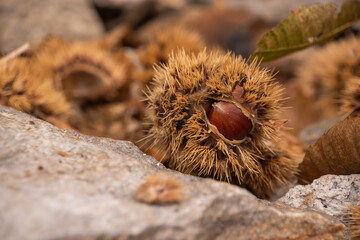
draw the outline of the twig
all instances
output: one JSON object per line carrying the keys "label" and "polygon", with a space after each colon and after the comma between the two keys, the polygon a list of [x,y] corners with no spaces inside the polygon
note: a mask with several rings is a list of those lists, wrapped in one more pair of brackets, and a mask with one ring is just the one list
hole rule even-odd
{"label": "twig", "polygon": [[4,57],[0,58],[0,64],[4,63],[20,55],[28,50],[30,46],[30,45],[28,42],[24,44],[19,47],[6,55]]}

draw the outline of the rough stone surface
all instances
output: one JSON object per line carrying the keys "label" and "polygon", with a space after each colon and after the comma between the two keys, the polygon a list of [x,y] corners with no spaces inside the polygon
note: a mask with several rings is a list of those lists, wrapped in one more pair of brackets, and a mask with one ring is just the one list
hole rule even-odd
{"label": "rough stone surface", "polygon": [[[289,190],[287,194],[278,200],[278,202],[284,203],[298,209],[311,209],[334,216],[341,221],[344,222],[344,218],[347,210],[346,207],[353,205],[359,205],[360,201],[360,174],[354,174],[345,176],[327,175],[321,177],[321,178],[314,180],[312,184],[306,185],[299,185]],[[345,233],[345,239],[349,239],[347,230]]]}
{"label": "rough stone surface", "polygon": [[103,28],[96,13],[87,0],[34,0],[0,0],[0,24],[1,28],[0,41],[0,48],[2,52],[8,52],[18,47],[26,42],[32,43],[38,41],[47,34],[55,34],[63,36],[70,39],[81,39],[99,37],[103,32]]}
{"label": "rough stone surface", "polygon": [[[152,158],[144,154],[130,142],[120,141],[83,135],[76,132],[57,128],[46,122],[4,106],[0,107],[0,240],[23,239],[200,239],[342,239],[344,225],[336,219],[327,215],[310,211],[299,210],[264,201],[260,201],[244,189],[224,183],[192,176],[169,170]],[[159,174],[172,177],[181,183],[185,197],[182,202],[166,205],[151,205],[135,200],[137,188],[152,174]]]}
{"label": "rough stone surface", "polygon": [[360,174],[355,174],[351,175],[338,176],[334,175],[325,175],[318,179],[314,180],[312,184],[306,185],[298,185],[289,190],[287,194],[278,200],[278,201],[289,205],[295,208],[305,209],[310,208],[336,217],[341,220],[343,220],[343,216],[346,206],[354,205],[358,205],[360,200]]}

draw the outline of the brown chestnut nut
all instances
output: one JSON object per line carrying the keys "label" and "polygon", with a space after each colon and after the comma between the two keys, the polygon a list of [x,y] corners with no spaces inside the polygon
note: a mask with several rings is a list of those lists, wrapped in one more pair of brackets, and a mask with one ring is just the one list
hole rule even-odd
{"label": "brown chestnut nut", "polygon": [[250,119],[244,115],[241,109],[234,104],[229,102],[220,101],[213,103],[208,115],[208,119],[211,124],[215,126],[222,135],[229,140],[242,140],[248,135],[252,128],[252,124]]}

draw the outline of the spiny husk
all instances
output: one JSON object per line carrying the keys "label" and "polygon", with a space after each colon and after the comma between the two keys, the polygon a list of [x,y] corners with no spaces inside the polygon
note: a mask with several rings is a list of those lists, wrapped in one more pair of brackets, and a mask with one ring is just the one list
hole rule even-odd
{"label": "spiny husk", "polygon": [[[147,126],[142,124],[146,109],[143,101],[145,97],[143,92],[147,90],[155,72],[153,65],[167,62],[169,53],[178,51],[183,46],[186,52],[200,52],[205,46],[204,42],[201,37],[197,34],[179,27],[175,27],[161,32],[147,39],[143,45],[136,49],[126,47],[124,48],[119,48],[112,54],[116,61],[122,63],[127,69],[126,75],[127,83],[122,90],[127,92],[122,94],[127,96],[124,100],[122,107],[126,108],[123,117],[119,118],[116,124],[112,124],[111,131],[107,131],[108,136],[115,137],[114,133],[129,132],[124,137],[129,140],[137,141],[144,137],[144,132],[142,128],[147,128]],[[104,112],[104,117],[110,116],[114,116],[113,110]],[[149,149],[145,146],[142,150],[148,149],[149,152],[155,149]],[[119,110],[120,106],[113,106]]]}
{"label": "spiny husk", "polygon": [[[62,41],[57,38],[53,38],[46,41],[36,55],[37,58],[34,64],[42,73],[45,79],[51,79],[54,86],[57,90],[64,93],[71,106],[73,117],[69,123],[74,128],[84,133],[94,135],[111,137],[130,140],[133,128],[125,128],[125,121],[121,118],[127,118],[129,114],[124,111],[124,99],[128,98],[128,93],[120,91],[128,84],[126,79],[125,64],[117,61],[113,58],[109,52],[96,42],[79,42],[69,43],[64,40]],[[120,115],[118,109],[121,108]],[[115,109],[115,111],[108,113]]]}
{"label": "spiny husk", "polygon": [[[268,149],[263,152],[261,157],[258,161],[260,164],[259,173],[244,179],[245,186],[246,186],[260,198],[270,198],[279,191],[283,191],[287,189],[286,187],[296,183],[297,180],[294,174],[298,174],[298,165],[301,163],[304,156],[304,146],[293,136],[285,131],[280,131],[278,134],[279,138],[278,140],[268,144]],[[285,187],[285,189],[281,188]]]}
{"label": "spiny husk", "polygon": [[341,109],[342,103],[347,102],[342,110],[347,111],[351,103],[349,100],[359,99],[358,89],[355,89],[359,86],[360,68],[360,37],[351,37],[348,39],[331,43],[309,55],[306,61],[297,69],[297,79],[301,94],[311,101],[315,110],[314,114],[318,116],[317,120],[337,115]]}
{"label": "spiny husk", "polygon": [[[1,77],[0,82],[1,91],[0,93],[2,97],[9,97],[5,104],[26,112],[30,113],[38,117],[57,124],[58,120],[78,129],[84,126],[87,122],[81,109],[87,102],[102,99],[109,101],[117,97],[119,88],[124,84],[125,78],[125,70],[122,65],[115,62],[110,56],[108,52],[100,48],[97,44],[91,43],[79,42],[71,43],[61,38],[55,37],[47,37],[39,44],[34,47],[28,57],[19,57],[0,66]],[[9,92],[9,86],[11,86],[11,92]]]}
{"label": "spiny husk", "polygon": [[347,207],[347,211],[348,210],[345,217],[345,221],[349,227],[348,228],[350,233],[351,239],[360,239],[360,205],[356,205],[358,206],[351,206]]}
{"label": "spiny husk", "polygon": [[[45,78],[51,78],[55,87],[59,90],[64,90],[67,94],[69,99],[73,100],[83,98],[90,100],[95,100],[98,98],[109,98],[116,96],[116,91],[125,83],[125,70],[121,64],[116,64],[108,53],[100,48],[94,43],[79,42],[69,43],[64,40],[62,41],[56,38],[48,39],[46,43],[36,55],[34,66],[39,69]],[[87,89],[91,83],[86,75],[78,79],[70,75],[78,73],[94,76],[98,82],[93,88]],[[84,81],[82,86],[70,85],[75,84],[77,80]],[[66,86],[65,79],[69,82],[70,86]]]}
{"label": "spiny husk", "polygon": [[354,109],[359,108],[360,108],[360,64],[359,67],[359,75],[348,79],[344,90],[341,99],[341,111],[345,113],[349,113],[353,111]]}
{"label": "spiny husk", "polygon": [[138,53],[140,62],[146,70],[142,75],[143,77],[143,81],[147,83],[150,81],[154,73],[153,69],[153,65],[156,64],[166,63],[171,53],[179,51],[181,49],[188,53],[198,53],[205,48],[205,43],[201,36],[194,32],[185,29],[179,26],[170,28],[160,31],[151,38],[147,40],[145,44],[139,48]]}
{"label": "spiny husk", "polygon": [[162,31],[155,35],[155,37],[151,39],[141,48],[139,53],[141,61],[146,67],[152,67],[154,63],[163,63],[168,60],[169,56],[173,51],[177,51],[181,49],[188,53],[197,53],[203,50],[205,46],[204,42],[200,35],[194,32],[185,29],[178,26],[178,27],[169,28]]}
{"label": "spiny husk", "polygon": [[[23,95],[23,94],[27,80],[26,76],[28,76],[30,71],[28,59],[24,58],[15,58],[4,63],[0,64],[0,94],[2,101],[4,105],[8,104],[9,98],[12,96]],[[29,109],[29,103],[19,104],[17,107],[13,106],[18,110],[25,111]],[[24,73],[20,75],[21,71]],[[14,87],[15,82],[16,86]],[[18,79],[18,81],[14,80]]]}
{"label": "spiny husk", "polygon": [[0,95],[3,100],[2,104],[10,106],[20,111],[32,114],[45,120],[48,116],[52,116],[56,118],[61,122],[66,123],[71,116],[71,107],[62,92],[56,91],[53,87],[51,82],[43,78],[41,74],[35,70],[30,58],[18,57],[0,65]]}
{"label": "spiny husk", "polygon": [[[267,196],[280,182],[285,182],[294,176],[297,163],[293,164],[294,160],[287,156],[276,153],[276,143],[279,139],[279,126],[281,122],[277,115],[281,109],[281,93],[282,89],[273,79],[268,70],[260,69],[256,61],[249,65],[240,57],[235,57],[234,55],[217,52],[208,53],[204,50],[197,55],[187,56],[184,50],[171,56],[167,65],[157,66],[153,84],[147,96],[151,126],[148,137],[149,142],[166,153],[169,158],[163,160],[168,167],[187,173],[202,176],[209,176],[217,179],[248,186],[257,195],[262,197]],[[253,129],[243,141],[228,141],[210,129],[203,106],[208,100],[225,101],[240,104],[232,97],[232,92],[235,86],[241,86],[244,92],[242,96],[241,107],[245,115],[252,120]],[[278,169],[284,166],[284,171]]]}
{"label": "spiny husk", "polygon": [[[167,54],[181,46],[188,43],[186,47],[193,50],[203,48],[203,43],[199,35],[177,28],[166,31],[148,42],[145,46],[139,49],[123,48],[119,45],[128,31],[126,28],[121,28],[100,40],[94,41],[69,42],[65,39],[54,36],[47,37],[37,44],[33,45],[26,55],[26,67],[21,66],[19,58],[13,64],[7,63],[4,70],[2,83],[6,88],[4,89],[6,97],[2,95],[0,102],[35,115],[59,126],[59,121],[86,134],[124,139],[136,142],[143,137],[142,122],[145,110],[143,100],[143,92],[154,73],[151,65],[167,59]],[[141,62],[141,53],[148,52],[149,49],[159,49],[153,62]],[[20,92],[25,92],[25,96],[32,95],[30,102],[28,98],[7,90],[11,84],[7,84],[7,81],[13,81],[22,88]],[[26,80],[27,86],[21,83]]]}

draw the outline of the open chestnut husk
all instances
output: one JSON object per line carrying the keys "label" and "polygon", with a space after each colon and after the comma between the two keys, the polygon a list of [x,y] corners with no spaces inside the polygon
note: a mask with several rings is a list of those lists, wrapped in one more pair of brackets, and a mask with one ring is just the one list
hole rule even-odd
{"label": "open chestnut husk", "polygon": [[[148,143],[166,153],[167,157],[160,159],[166,166],[184,173],[213,178],[247,187],[259,197],[268,198],[273,190],[279,185],[287,184],[296,172],[297,163],[290,154],[282,154],[282,149],[277,146],[283,121],[279,119],[278,115],[281,109],[281,93],[282,89],[279,84],[274,81],[268,70],[259,68],[258,63],[254,62],[249,64],[240,57],[220,52],[209,53],[204,51],[196,55],[188,55],[183,51],[171,56],[167,65],[157,66],[151,89],[147,92],[148,116],[150,123],[150,129],[147,138]],[[269,169],[283,168],[272,173]]]}

